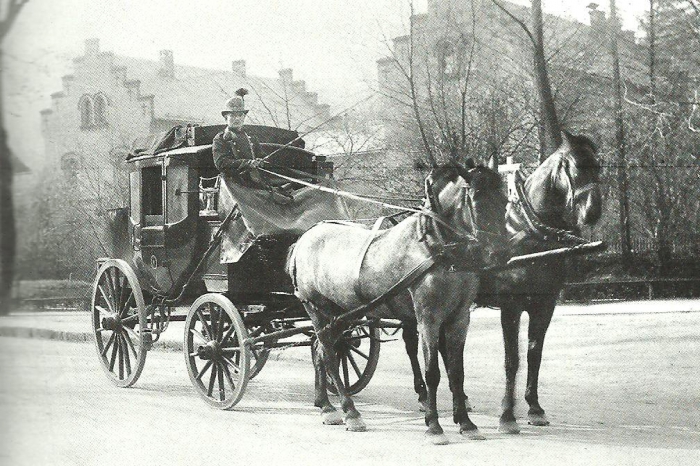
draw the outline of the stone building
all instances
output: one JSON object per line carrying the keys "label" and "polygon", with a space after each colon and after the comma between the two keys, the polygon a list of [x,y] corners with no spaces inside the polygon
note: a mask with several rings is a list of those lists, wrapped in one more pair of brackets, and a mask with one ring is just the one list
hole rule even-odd
{"label": "stone building", "polygon": [[[128,205],[129,190],[125,158],[135,140],[152,133],[165,131],[178,124],[224,124],[221,112],[224,102],[240,88],[249,89],[245,106],[251,110],[246,123],[267,125],[296,130],[301,134],[330,119],[330,105],[320,103],[316,92],[308,90],[304,80],[294,80],[293,69],[281,69],[277,77],[267,78],[249,74],[244,60],[233,61],[229,70],[215,70],[176,64],[172,50],[162,50],[157,60],[128,57],[100,50],[98,39],[87,39],[83,56],[73,58],[74,72],[63,77],[63,89],[51,95],[51,106],[41,112],[41,129],[45,144],[46,170],[37,175],[39,182],[33,190],[36,206],[25,210],[37,213],[40,206],[47,213],[27,220],[20,226],[26,233],[22,245],[25,257],[29,258],[35,251],[44,257],[42,266],[58,277],[67,276],[89,277],[95,257],[111,254],[106,232],[111,210]],[[313,133],[304,138],[309,148],[314,146]],[[49,256],[56,256],[60,264],[51,266]]]}
{"label": "stone building", "polygon": [[63,90],[52,94],[51,106],[41,112],[42,131],[46,147],[46,157],[50,162],[67,170],[87,168],[94,162],[102,165],[109,156],[122,157],[136,138],[155,132],[163,131],[182,123],[215,124],[223,123],[220,113],[222,105],[239,88],[244,87],[250,90],[245,103],[250,110],[248,123],[271,125],[303,132],[330,117],[330,106],[318,102],[318,94],[307,90],[305,80],[293,80],[293,69],[281,69],[277,78],[266,78],[248,74],[245,60],[234,60],[229,71],[200,68],[176,64],[172,50],[161,50],[158,61],[122,56],[106,51],[100,51],[98,39],[87,39],[84,54],[74,59],[74,73],[63,77]]}
{"label": "stone building", "polygon": [[[409,34],[394,38],[390,55],[377,61],[378,88],[385,101],[383,105],[389,140],[412,141],[413,146],[424,146],[423,139],[444,156],[457,145],[460,151],[482,161],[496,153],[504,163],[507,156],[517,153],[522,159],[523,149],[536,161],[537,131],[533,131],[537,101],[532,76],[532,47],[520,25],[488,0],[428,0],[426,13],[414,15],[410,20]],[[600,99],[611,99],[611,62],[609,50],[609,22],[595,4],[590,4],[590,25],[552,15],[544,15],[545,52],[549,57],[549,73],[561,118],[569,129],[599,136],[599,126],[586,107],[591,104],[600,106]],[[621,62],[626,80],[632,87],[641,86],[643,57],[631,31],[620,31]],[[504,1],[503,6],[529,26],[531,21],[529,8]],[[421,117],[424,133],[418,139],[417,110]]]}

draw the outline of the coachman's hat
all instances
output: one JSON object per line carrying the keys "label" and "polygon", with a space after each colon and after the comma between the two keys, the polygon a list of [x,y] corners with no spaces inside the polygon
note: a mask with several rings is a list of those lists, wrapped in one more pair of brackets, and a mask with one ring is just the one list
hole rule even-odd
{"label": "coachman's hat", "polygon": [[227,100],[225,104],[225,109],[221,113],[224,117],[230,113],[243,113],[247,115],[248,111],[245,107],[244,96],[249,92],[245,89],[241,88],[236,91],[237,95]]}

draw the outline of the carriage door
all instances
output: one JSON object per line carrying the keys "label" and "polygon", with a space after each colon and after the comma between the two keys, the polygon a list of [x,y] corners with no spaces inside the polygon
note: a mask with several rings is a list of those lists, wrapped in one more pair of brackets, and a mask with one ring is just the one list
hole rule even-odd
{"label": "carriage door", "polygon": [[158,161],[154,164],[141,167],[141,226],[140,230],[141,236],[140,244],[143,260],[154,269],[164,262],[165,234],[164,198],[164,181],[162,161]]}

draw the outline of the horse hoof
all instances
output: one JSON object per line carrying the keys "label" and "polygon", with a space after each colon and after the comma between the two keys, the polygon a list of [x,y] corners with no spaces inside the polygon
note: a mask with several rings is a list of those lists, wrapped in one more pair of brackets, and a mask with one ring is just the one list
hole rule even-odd
{"label": "horse hoof", "polygon": [[549,421],[544,413],[540,414],[528,414],[528,423],[529,425],[538,426],[546,426],[550,425],[550,421]]}
{"label": "horse hoof", "polygon": [[346,417],[345,421],[346,429],[347,431],[356,432],[364,432],[368,429],[361,417],[349,418]]}
{"label": "horse hoof", "polygon": [[433,445],[445,445],[449,444],[449,440],[444,433],[438,434],[432,434],[428,432],[425,435],[426,443]]}
{"label": "horse hoof", "polygon": [[344,424],[343,419],[338,411],[330,411],[322,413],[323,425],[340,425]]}
{"label": "horse hoof", "polygon": [[477,429],[472,429],[470,430],[459,431],[461,435],[469,440],[486,440],[486,437]]}
{"label": "horse hoof", "polygon": [[500,422],[498,430],[499,432],[509,434],[518,434],[520,433],[520,429],[518,425],[515,421],[503,421],[505,422]]}

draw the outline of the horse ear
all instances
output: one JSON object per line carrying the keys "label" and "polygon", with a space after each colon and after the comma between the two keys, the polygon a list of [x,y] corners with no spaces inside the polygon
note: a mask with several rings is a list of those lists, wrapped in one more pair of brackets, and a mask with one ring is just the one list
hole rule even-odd
{"label": "horse ear", "polygon": [[464,164],[464,166],[468,169],[472,169],[476,167],[476,165],[473,159],[471,158],[467,158]]}
{"label": "horse ear", "polygon": [[574,137],[568,130],[562,130],[562,147],[569,148],[571,148],[572,145],[572,141]]}
{"label": "horse ear", "polygon": [[492,170],[497,172],[498,170],[498,161],[496,156],[494,153],[489,159],[487,167]]}

